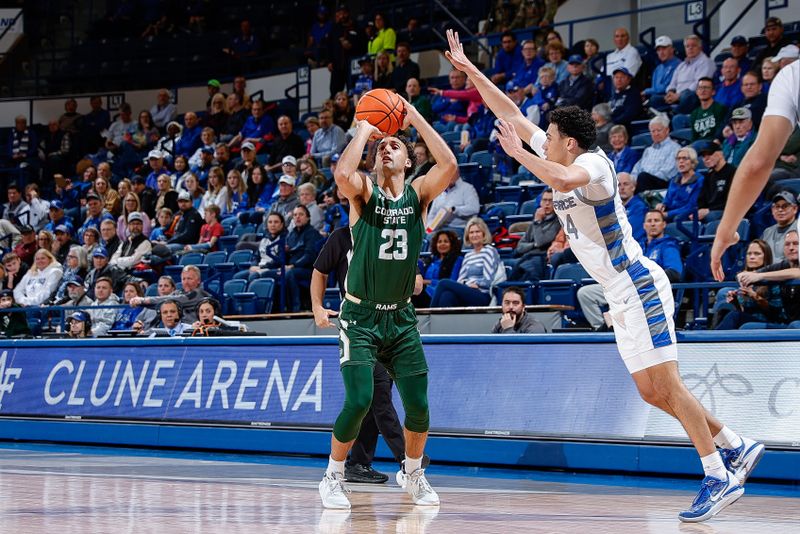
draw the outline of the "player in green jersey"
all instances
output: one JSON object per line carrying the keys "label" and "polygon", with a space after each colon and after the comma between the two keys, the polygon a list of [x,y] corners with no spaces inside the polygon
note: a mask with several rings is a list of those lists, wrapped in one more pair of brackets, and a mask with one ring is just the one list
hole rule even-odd
{"label": "player in green jersey", "polygon": [[[404,427],[406,447],[403,467],[397,476],[398,483],[405,488],[417,505],[439,505],[439,498],[427,481],[421,464],[429,425],[427,397],[427,367],[417,326],[416,314],[410,300],[414,287],[416,264],[422,244],[427,207],[448,185],[458,167],[454,155],[446,143],[412,105],[404,101],[407,114],[404,127],[413,126],[438,162],[427,174],[406,185],[405,178],[413,169],[413,151],[404,136],[383,136],[379,130],[365,121],[359,121],[355,136],[343,152],[336,169],[335,178],[338,188],[350,200],[350,222],[353,244],[345,286],[346,292],[340,315],[340,364],[345,387],[345,404],[334,426],[328,468],[318,488],[325,508],[351,508],[343,482],[345,459],[371,403],[373,388],[373,367],[376,360],[381,362],[394,379],[406,412]],[[377,178],[375,183],[357,170],[364,148],[371,139],[378,139],[374,171]]]}

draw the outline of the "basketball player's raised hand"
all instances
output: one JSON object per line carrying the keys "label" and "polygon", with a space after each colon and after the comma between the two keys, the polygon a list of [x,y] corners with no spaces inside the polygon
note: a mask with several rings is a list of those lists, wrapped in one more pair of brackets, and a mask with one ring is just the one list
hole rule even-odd
{"label": "basketball player's raised hand", "polygon": [[424,120],[419,113],[416,108],[401,95],[397,94],[398,98],[403,102],[405,111],[403,121],[400,130],[406,130],[410,126],[412,126],[420,120]]}
{"label": "basketball player's raised hand", "polygon": [[458,33],[451,29],[448,29],[446,33],[450,50],[445,52],[446,58],[458,69],[465,72],[469,69],[474,66],[464,53],[463,46],[459,39]]}
{"label": "basketball player's raised hand", "polygon": [[367,121],[365,120],[357,121],[356,126],[358,131],[365,131],[369,132],[369,140],[375,140],[383,138],[386,135],[383,133],[376,127]]}
{"label": "basketball player's raised hand", "polygon": [[512,157],[521,150],[523,150],[522,142],[517,134],[513,124],[498,118],[497,130],[498,134],[497,137],[507,155]]}

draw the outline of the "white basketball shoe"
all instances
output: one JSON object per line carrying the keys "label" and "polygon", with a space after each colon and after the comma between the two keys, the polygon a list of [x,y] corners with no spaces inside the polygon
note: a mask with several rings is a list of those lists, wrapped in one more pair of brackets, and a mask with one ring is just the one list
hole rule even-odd
{"label": "white basketball shoe", "polygon": [[350,509],[351,505],[346,495],[350,490],[344,485],[344,475],[341,473],[330,474],[326,472],[322,480],[319,485],[319,491],[322,501],[324,507],[330,509]]}

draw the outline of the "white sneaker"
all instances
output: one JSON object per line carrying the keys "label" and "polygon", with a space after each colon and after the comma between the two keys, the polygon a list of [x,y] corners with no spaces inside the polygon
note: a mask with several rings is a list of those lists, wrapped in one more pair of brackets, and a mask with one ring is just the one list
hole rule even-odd
{"label": "white sneaker", "polygon": [[344,475],[341,473],[335,473],[331,476],[327,471],[319,485],[319,491],[322,501],[324,507],[330,509],[350,509],[351,505],[346,495],[350,490],[344,485]]}
{"label": "white sneaker", "polygon": [[440,503],[438,495],[432,488],[426,478],[422,467],[409,474],[404,474],[405,480],[405,489],[411,496],[414,504],[422,506],[438,506]]}
{"label": "white sneaker", "polygon": [[406,482],[407,476],[404,472],[402,468],[396,473],[396,481],[398,485],[399,486],[403,489],[407,488],[406,487]]}

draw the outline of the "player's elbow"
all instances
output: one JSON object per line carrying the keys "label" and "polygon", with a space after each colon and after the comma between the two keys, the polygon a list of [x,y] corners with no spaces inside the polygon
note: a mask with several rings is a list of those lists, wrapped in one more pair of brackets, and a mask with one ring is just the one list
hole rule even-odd
{"label": "player's elbow", "polygon": [[452,178],[458,171],[458,164],[454,154],[448,149],[447,154],[444,158],[439,158],[445,161],[441,161],[437,160],[437,165],[448,178]]}

